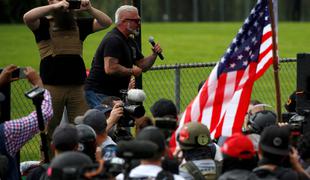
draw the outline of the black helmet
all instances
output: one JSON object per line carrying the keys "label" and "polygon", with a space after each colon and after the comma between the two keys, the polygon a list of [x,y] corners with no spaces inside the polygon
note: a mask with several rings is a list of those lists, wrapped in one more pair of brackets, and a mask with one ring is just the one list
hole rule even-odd
{"label": "black helmet", "polygon": [[277,116],[273,111],[267,110],[257,111],[256,113],[249,116],[248,125],[248,129],[249,127],[250,132],[254,133],[259,134],[263,131],[263,129],[271,125],[275,125],[277,120]]}

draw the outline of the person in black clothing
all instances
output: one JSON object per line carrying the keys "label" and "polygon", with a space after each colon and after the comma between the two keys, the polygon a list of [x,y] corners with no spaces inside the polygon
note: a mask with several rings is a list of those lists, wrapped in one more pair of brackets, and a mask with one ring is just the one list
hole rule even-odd
{"label": "person in black clothing", "polygon": [[[258,168],[255,168],[253,171],[259,176],[263,177],[269,174],[272,174],[279,179],[283,180],[306,179],[310,178],[309,174],[305,171],[299,161],[298,157],[298,153],[296,149],[290,145],[290,130],[288,126],[279,127],[275,125],[264,128],[259,143],[259,153],[258,151],[259,159]],[[285,161],[286,163],[287,157],[290,161],[291,167],[284,167]]]}
{"label": "person in black clothing", "polygon": [[157,58],[157,54],[163,52],[159,44],[157,44],[152,48],[153,52],[150,56],[144,57],[141,53],[141,51],[134,39],[134,35],[138,35],[141,21],[137,8],[129,5],[124,5],[117,9],[115,16],[115,21],[116,27],[113,29],[104,37],[97,50],[91,66],[90,73],[86,81],[85,89],[86,91],[86,98],[88,105],[92,108],[100,104],[106,96],[116,96],[121,97],[120,89],[128,89],[129,83],[133,76],[136,77],[141,75],[142,71],[144,72],[151,68]]}
{"label": "person in black clothing", "polygon": [[310,132],[305,132],[299,140],[298,145],[297,143],[297,148],[300,156],[302,165],[304,169],[305,169],[307,173],[310,173]]}

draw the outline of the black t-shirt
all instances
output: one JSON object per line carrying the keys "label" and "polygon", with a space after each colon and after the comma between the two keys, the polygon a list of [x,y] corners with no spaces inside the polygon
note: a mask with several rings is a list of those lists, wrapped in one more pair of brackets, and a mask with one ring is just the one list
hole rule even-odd
{"label": "black t-shirt", "polygon": [[127,89],[130,80],[130,76],[122,77],[110,75],[107,75],[104,70],[104,57],[113,57],[119,59],[119,64],[127,68],[131,68],[135,62],[143,58],[143,57],[137,44],[132,38],[127,38],[116,28],[115,28],[107,34],[102,41],[97,50],[94,58],[92,64],[91,68],[90,73],[86,81],[85,90],[92,90],[98,93],[102,93],[106,95],[112,96],[116,96],[120,97],[119,91],[122,89]]}
{"label": "black t-shirt", "polygon": [[[40,75],[44,84],[59,85],[65,84],[69,85],[76,84],[83,84],[86,78],[86,70],[84,62],[80,55],[58,55],[53,58],[51,55],[41,60],[40,65]],[[80,41],[84,41],[89,34],[93,33],[93,18],[78,18],[77,21],[77,25],[79,29],[80,37]],[[49,21],[46,17],[40,18],[40,27],[33,32],[35,36],[36,42],[40,42],[41,41],[50,39],[49,28],[50,26]]]}

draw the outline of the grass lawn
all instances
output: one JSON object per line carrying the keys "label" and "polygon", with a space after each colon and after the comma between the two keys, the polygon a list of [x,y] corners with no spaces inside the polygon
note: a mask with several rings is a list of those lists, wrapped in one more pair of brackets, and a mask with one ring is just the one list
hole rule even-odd
{"label": "grass lawn", "polygon": [[[242,22],[234,23],[148,23],[142,24],[142,46],[143,52],[146,56],[151,52],[148,40],[148,36],[154,36],[156,42],[159,41],[164,51],[165,61],[158,60],[155,65],[168,64],[198,62],[205,62],[216,61],[221,57],[241,26]],[[0,25],[0,33],[1,37],[0,42],[0,67],[13,63],[22,66],[26,66],[30,65],[38,69],[39,62],[39,55],[32,32],[26,26],[22,24],[20,25]],[[310,23],[280,23],[278,36],[279,42],[279,57],[295,57],[298,52],[310,52],[310,48],[308,45],[308,37],[310,37]],[[89,69],[92,58],[101,40],[109,29],[107,29],[88,36],[84,43],[84,57],[86,65]]]}
{"label": "grass lawn", "polygon": [[[206,62],[213,62],[218,61],[225,51],[236,34],[242,24],[240,21],[233,23],[144,23],[142,26],[142,50],[145,55],[151,53],[151,47],[148,41],[149,36],[154,36],[156,42],[159,42],[164,50],[165,61],[157,60],[155,65]],[[21,66],[31,66],[38,69],[39,65],[39,55],[32,32],[26,26],[22,25],[0,25],[0,68],[10,64],[15,64]],[[306,52],[310,52],[310,47],[307,40],[310,36],[310,23],[280,23],[278,36],[279,42],[278,48],[280,58],[296,58],[296,53]],[[164,96],[174,100],[173,85],[174,76],[173,72],[161,71],[146,73],[143,77],[143,86],[149,98],[145,101],[146,111],[156,99]],[[196,70],[184,70],[182,76],[181,109],[182,111],[196,93],[198,84],[202,79],[206,79],[212,68]],[[271,104],[275,108],[275,99],[273,81],[273,73],[271,69],[254,86],[253,97],[260,99],[264,96],[264,102]],[[296,86],[296,70],[295,65],[284,65],[281,78],[282,102]],[[91,35],[84,41],[84,58],[87,68],[89,68],[95,52],[101,40],[110,28]],[[39,153],[37,140],[28,144],[23,150],[21,156],[23,160],[37,159]],[[22,112],[29,112],[35,108],[29,105],[27,110],[22,110]],[[23,92],[14,89],[12,97]],[[22,115],[12,112],[12,117],[19,117]],[[12,104],[13,110],[17,105],[18,101]],[[28,99],[27,103],[31,104]]]}

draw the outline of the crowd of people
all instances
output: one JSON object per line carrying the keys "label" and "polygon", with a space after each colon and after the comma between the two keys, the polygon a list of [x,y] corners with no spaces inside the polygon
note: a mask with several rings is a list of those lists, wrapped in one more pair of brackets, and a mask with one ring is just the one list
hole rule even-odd
{"label": "crowd of people", "polygon": [[[48,5],[35,8],[24,14],[24,22],[34,34],[41,60],[39,74],[30,67],[25,68],[24,73],[32,86],[44,88],[43,99],[41,106],[43,121],[46,128],[49,160],[42,157],[40,162],[20,171],[17,152],[39,131],[39,113],[35,111],[24,117],[14,120],[9,120],[0,124],[0,179],[19,180],[22,174],[28,180],[53,179],[206,179],[210,180],[271,179],[297,180],[310,179],[310,132],[302,132],[296,137],[296,127],[289,124],[277,124],[277,114],[267,109],[267,105],[255,100],[251,101],[248,111],[245,117],[243,130],[229,137],[211,138],[209,127],[197,122],[188,122],[175,134],[180,114],[172,100],[162,98],[155,101],[150,110],[152,116],[141,114],[141,96],[137,102],[126,99],[126,92],[135,88],[135,78],[152,67],[157,57],[162,51],[160,44],[154,44],[151,55],[144,57],[135,40],[142,22],[136,7],[124,4],[115,11],[115,27],[105,35],[94,56],[89,75],[86,77],[86,70],[82,55],[83,49],[83,42],[88,35],[109,27],[112,23],[111,18],[103,12],[93,7],[89,0],[81,0],[79,5],[73,9],[70,1],[60,0],[48,0]],[[12,72],[19,68],[15,65],[9,65],[0,73],[0,88],[19,78],[12,78]],[[80,18],[75,15],[75,11],[87,11],[92,18]],[[70,121],[60,124],[65,107]],[[1,99],[6,98],[1,94]]]}

